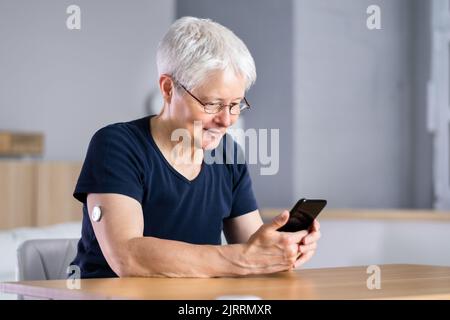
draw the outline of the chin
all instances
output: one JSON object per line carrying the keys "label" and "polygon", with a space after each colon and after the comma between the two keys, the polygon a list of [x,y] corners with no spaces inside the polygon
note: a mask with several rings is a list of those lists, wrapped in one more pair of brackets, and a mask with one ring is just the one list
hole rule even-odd
{"label": "chin", "polygon": [[214,149],[218,147],[222,139],[223,135],[221,137],[215,138],[209,138],[203,137],[202,145],[202,149],[205,150],[210,150]]}

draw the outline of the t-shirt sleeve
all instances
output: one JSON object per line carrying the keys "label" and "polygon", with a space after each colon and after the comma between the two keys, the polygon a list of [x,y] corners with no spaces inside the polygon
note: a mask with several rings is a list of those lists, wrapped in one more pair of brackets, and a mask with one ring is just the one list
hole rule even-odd
{"label": "t-shirt sleeve", "polygon": [[110,125],[99,130],[95,133],[90,142],[84,163],[74,191],[73,196],[82,203],[86,203],[86,198],[89,193],[117,193],[131,197],[142,203],[142,199],[144,191],[143,186],[144,168],[142,155],[133,138],[131,133],[118,125]]}
{"label": "t-shirt sleeve", "polygon": [[258,209],[257,202],[253,191],[251,178],[248,169],[247,164],[243,161],[238,161],[239,155],[242,151],[239,146],[235,141],[234,143],[235,153],[235,162],[232,164],[233,172],[232,205],[230,216],[227,218],[232,218],[237,217]]}

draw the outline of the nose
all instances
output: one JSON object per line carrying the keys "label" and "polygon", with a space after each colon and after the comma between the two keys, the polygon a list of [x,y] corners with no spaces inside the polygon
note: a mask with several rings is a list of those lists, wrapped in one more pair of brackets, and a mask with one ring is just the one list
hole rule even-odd
{"label": "nose", "polygon": [[225,106],[227,107],[222,108],[222,110],[216,114],[216,118],[218,123],[220,123],[221,126],[225,127],[229,127],[231,124],[231,117],[230,110],[229,106]]}

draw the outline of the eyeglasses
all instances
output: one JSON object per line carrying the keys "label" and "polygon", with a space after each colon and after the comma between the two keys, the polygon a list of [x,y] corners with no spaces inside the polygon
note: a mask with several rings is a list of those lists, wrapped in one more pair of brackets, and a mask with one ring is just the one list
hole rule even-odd
{"label": "eyeglasses", "polygon": [[175,83],[182,87],[188,94],[200,104],[202,105],[205,113],[211,114],[215,114],[220,112],[223,108],[228,107],[229,107],[229,110],[230,114],[234,115],[238,115],[243,111],[249,109],[250,109],[250,105],[244,96],[243,101],[242,101],[238,103],[232,103],[228,105],[227,105],[220,103],[205,103],[203,102],[192,94],[186,87],[179,83],[180,82],[175,81]]}

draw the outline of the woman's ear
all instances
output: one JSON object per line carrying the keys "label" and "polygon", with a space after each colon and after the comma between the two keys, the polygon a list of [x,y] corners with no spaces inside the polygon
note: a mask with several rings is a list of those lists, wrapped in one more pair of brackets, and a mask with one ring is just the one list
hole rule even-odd
{"label": "woman's ear", "polygon": [[162,73],[159,80],[160,90],[164,100],[166,103],[170,104],[172,98],[174,86],[173,85],[173,81],[170,76],[163,74]]}

